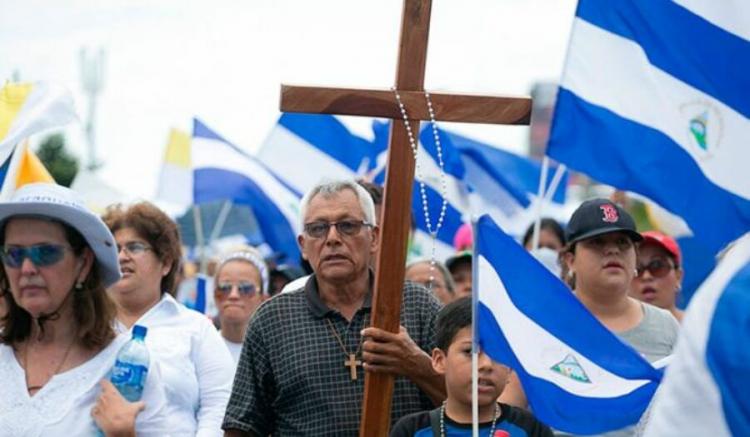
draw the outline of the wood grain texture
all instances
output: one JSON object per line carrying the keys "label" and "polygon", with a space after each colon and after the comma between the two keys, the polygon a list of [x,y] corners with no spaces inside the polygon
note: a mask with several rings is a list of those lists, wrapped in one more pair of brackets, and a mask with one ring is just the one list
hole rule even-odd
{"label": "wood grain texture", "polygon": [[[383,212],[380,237],[381,248],[376,266],[371,325],[393,332],[398,332],[411,212],[411,199],[415,165],[404,123],[402,119],[391,124]],[[419,91],[423,90],[431,7],[431,0],[404,0],[395,88],[401,90],[412,90]],[[394,381],[394,376],[367,372],[365,378],[365,386],[359,437],[370,437],[387,436],[390,428],[391,403]],[[419,121],[409,121],[411,129],[417,136],[419,131]]]}
{"label": "wood grain texture", "polygon": [[[378,90],[282,85],[280,108],[285,112],[319,113],[343,115],[365,116],[398,119],[402,117],[392,90]],[[531,110],[531,99],[527,97],[501,96],[489,96],[465,94],[430,92],[436,121],[474,123],[521,125],[529,125]],[[411,120],[430,121],[424,91],[404,91],[399,88],[399,93]]]}

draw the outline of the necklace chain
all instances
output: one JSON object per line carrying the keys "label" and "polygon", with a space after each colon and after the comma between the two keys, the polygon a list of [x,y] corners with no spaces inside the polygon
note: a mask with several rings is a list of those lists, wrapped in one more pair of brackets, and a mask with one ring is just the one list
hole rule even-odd
{"label": "necklace chain", "polygon": [[[326,318],[328,325],[332,332],[335,338],[337,339],[340,346],[346,356],[350,355],[339,333],[331,321],[330,318]],[[359,345],[354,354],[355,356],[359,353],[362,346],[362,339],[360,339]]]}
{"label": "necklace chain", "polygon": [[[444,421],[445,415],[446,401],[444,401],[441,406],[440,417],[440,427],[441,437],[445,437],[446,435]],[[496,427],[497,420],[499,416],[498,411],[499,413],[499,406],[495,402],[495,406],[493,418],[489,434],[487,434],[491,437],[493,437],[494,432]]]}
{"label": "necklace chain", "polygon": [[[24,349],[23,362],[27,391],[37,390],[41,389],[44,385],[36,386],[29,386],[28,356],[29,352],[29,348],[31,341],[30,338]],[[53,377],[58,374],[62,368],[68,357],[76,341],[75,338],[70,343],[66,349],[60,362],[57,366],[52,374]]]}
{"label": "necklace chain", "polygon": [[436,151],[440,173],[440,193],[442,200],[440,211],[434,230],[430,216],[424,180],[418,158],[418,144],[411,128],[405,106],[397,89],[392,87],[394,94],[402,116],[415,162],[415,176],[419,184],[421,202],[426,225],[431,241],[430,270],[430,289],[434,280],[434,273],[436,261],[436,241],[437,235],[443,224],[447,208],[447,185],[443,157],[443,151],[437,127],[434,110],[430,96],[428,92],[424,91],[426,101],[429,115],[432,132],[436,147]]}

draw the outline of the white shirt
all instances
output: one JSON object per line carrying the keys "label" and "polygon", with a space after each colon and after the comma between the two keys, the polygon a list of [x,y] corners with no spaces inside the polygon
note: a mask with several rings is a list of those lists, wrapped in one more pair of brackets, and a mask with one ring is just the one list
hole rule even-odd
{"label": "white shirt", "polygon": [[[122,345],[130,339],[124,335],[118,335],[108,346],[88,361],[72,369],[53,376],[33,397],[29,396],[26,385],[25,372],[18,362],[11,347],[4,344],[0,345],[0,430],[0,436],[93,436],[96,431],[96,425],[91,415],[91,411],[101,391],[99,382],[106,377],[113,365],[117,354]],[[158,365],[152,359],[149,368],[142,398],[147,407],[136,417],[136,435],[151,435],[156,436],[171,435],[171,421],[166,414],[166,401],[165,392]]]}
{"label": "white shirt", "polygon": [[242,348],[242,343],[236,343],[227,339],[224,337],[222,337],[234,361],[235,368],[239,361],[240,356]]}
{"label": "white shirt", "polygon": [[281,293],[291,292],[304,287],[311,275],[307,275],[296,279],[288,283],[282,288]]}
{"label": "white shirt", "polygon": [[[207,317],[178,303],[170,294],[164,293],[160,301],[145,313],[135,324],[146,326],[148,330],[145,340],[152,357],[159,361],[168,400],[168,412],[175,427],[173,431],[178,435],[215,436],[224,436],[221,426],[230,394],[235,370],[235,366],[229,353],[218,332]],[[122,332],[129,330],[117,320],[116,329]]]}

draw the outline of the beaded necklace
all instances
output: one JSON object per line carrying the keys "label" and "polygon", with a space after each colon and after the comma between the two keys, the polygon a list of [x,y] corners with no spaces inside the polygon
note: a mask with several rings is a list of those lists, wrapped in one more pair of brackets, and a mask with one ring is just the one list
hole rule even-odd
{"label": "beaded necklace", "polygon": [[[441,407],[440,416],[440,427],[441,437],[446,437],[444,421],[445,415],[446,401],[444,401]],[[499,405],[495,404],[494,414],[489,434],[487,434],[491,437],[493,436],[495,429],[497,420],[499,416],[498,411],[499,413]]]}

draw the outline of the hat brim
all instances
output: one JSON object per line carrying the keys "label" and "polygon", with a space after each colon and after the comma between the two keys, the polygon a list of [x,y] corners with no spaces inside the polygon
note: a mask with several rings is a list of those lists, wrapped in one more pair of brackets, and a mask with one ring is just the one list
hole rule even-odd
{"label": "hat brim", "polygon": [[607,228],[601,228],[593,230],[578,236],[575,238],[568,241],[568,244],[573,244],[581,241],[587,239],[597,236],[610,233],[618,232],[622,232],[626,234],[634,242],[639,242],[643,240],[643,238],[641,234],[637,232],[630,229],[619,227],[609,227]]}
{"label": "hat brim", "polygon": [[94,253],[96,260],[104,285],[108,287],[118,281],[121,277],[116,244],[110,231],[99,217],[87,211],[65,204],[42,202],[11,202],[7,203],[0,203],[0,224],[4,224],[8,220],[15,217],[33,216],[58,220],[74,228],[83,236]]}

